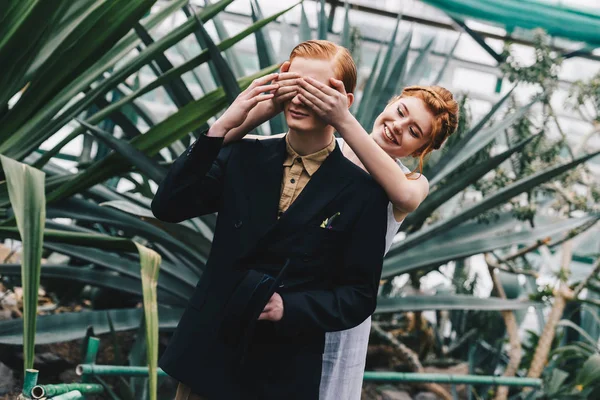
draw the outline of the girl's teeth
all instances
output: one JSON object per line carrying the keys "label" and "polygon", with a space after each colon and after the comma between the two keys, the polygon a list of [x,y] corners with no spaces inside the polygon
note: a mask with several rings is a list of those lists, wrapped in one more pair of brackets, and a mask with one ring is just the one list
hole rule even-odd
{"label": "girl's teeth", "polygon": [[396,142],[389,132],[388,128],[386,127],[388,126],[384,126],[384,133],[389,140],[395,143],[396,143]]}

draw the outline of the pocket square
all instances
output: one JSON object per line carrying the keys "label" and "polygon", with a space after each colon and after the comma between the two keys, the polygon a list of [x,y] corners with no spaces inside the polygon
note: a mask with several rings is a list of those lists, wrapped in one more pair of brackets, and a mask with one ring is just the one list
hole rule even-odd
{"label": "pocket square", "polygon": [[340,212],[338,212],[336,213],[330,217],[325,219],[321,224],[320,227],[323,228],[328,229],[332,229],[334,220],[340,215]]}

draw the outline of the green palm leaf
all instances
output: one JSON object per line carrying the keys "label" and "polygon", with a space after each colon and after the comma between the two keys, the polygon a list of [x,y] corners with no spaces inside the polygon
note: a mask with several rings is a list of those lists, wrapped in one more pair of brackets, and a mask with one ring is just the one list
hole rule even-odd
{"label": "green palm leaf", "polygon": [[[116,0],[109,2],[97,2],[95,7],[86,12],[85,19],[75,26],[69,34],[39,69],[38,73],[31,81],[25,94],[7,114],[2,121],[0,131],[0,143],[5,144],[8,139],[14,139],[13,133],[36,113],[38,109],[54,97],[65,86],[91,66],[127,32],[150,8],[156,0]],[[65,59],[72,61],[65,63]]]}
{"label": "green palm leaf", "polygon": [[199,19],[198,22],[197,32],[202,38],[207,47],[208,52],[218,74],[219,81],[224,89],[228,102],[232,103],[240,93],[240,89],[237,83],[237,81],[231,69],[228,64],[222,56],[219,49],[205,29],[203,24]]}
{"label": "green palm leaf", "polygon": [[[207,122],[209,118],[227,105],[223,89],[219,88],[196,101],[187,105],[171,116],[141,136],[134,138],[131,142],[136,148],[149,156],[153,156],[161,149],[184,136],[191,131]],[[48,201],[54,201],[71,195],[101,182],[110,177],[128,170],[129,166],[125,160],[113,154],[92,166],[82,173],[76,175],[76,177],[48,195]],[[241,79],[239,83],[241,88],[246,88],[255,78],[276,70],[278,66],[274,66],[266,70],[262,70],[251,76]]]}
{"label": "green palm leaf", "polygon": [[166,170],[150,158],[125,141],[118,139],[113,135],[87,123],[78,119],[75,120],[83,126],[95,136],[112,149],[128,160],[141,172],[159,184],[163,180],[166,175]]}
{"label": "green palm leaf", "polygon": [[158,340],[159,328],[158,313],[157,290],[157,282],[161,259],[160,255],[154,251],[139,244],[135,243],[140,255],[140,259],[143,291],[144,317],[146,327],[147,361],[149,369],[149,391],[151,400],[157,400],[157,384],[158,380],[157,376],[158,362]]}
{"label": "green palm leaf", "polygon": [[18,229],[17,238],[23,243],[21,272],[23,291],[23,306],[24,310],[23,323],[23,333],[22,342],[24,350],[24,369],[33,368],[38,294],[40,279],[40,274],[45,213],[44,173],[29,166],[0,155],[0,159],[6,180],[11,204],[13,208]]}
{"label": "green palm leaf", "polygon": [[527,191],[545,182],[546,182],[600,154],[600,151],[584,156],[567,163],[541,171],[519,180],[501,189],[469,208],[448,219],[432,225],[411,235],[397,247],[405,250],[416,245],[420,241],[445,231],[460,223],[470,219],[487,210],[491,209],[504,203],[519,194]]}
{"label": "green palm leaf", "polygon": [[[76,312],[39,316],[37,320],[36,344],[47,344],[85,338],[87,327],[92,326],[96,335],[101,335],[110,332],[107,316],[109,314],[116,332],[127,331],[136,329],[143,313],[142,309],[137,308],[133,309],[125,309]],[[23,335],[23,327],[20,320],[8,320],[0,322],[0,344],[15,345],[22,345]],[[159,329],[172,330],[176,327],[183,312],[182,308],[175,308],[159,307],[160,316]]]}
{"label": "green palm leaf", "polygon": [[542,224],[534,229],[515,232],[516,222],[512,221],[512,225],[502,222],[491,225],[487,224],[469,223],[462,226],[458,226],[442,234],[438,234],[431,239],[422,241],[408,249],[402,249],[402,242],[392,248],[385,259],[382,276],[386,278],[421,269],[437,267],[451,261],[494,250],[516,245],[533,243],[537,240],[548,238],[559,239],[568,231],[584,226],[592,221],[597,220],[598,217],[572,218],[562,222],[550,224]]}
{"label": "green palm leaf", "polygon": [[327,25],[328,23],[326,14],[325,9],[325,2],[324,0],[320,0],[320,5],[318,17],[318,32],[317,36],[319,40],[327,40]]}
{"label": "green palm leaf", "polygon": [[346,48],[350,49],[351,39],[351,28],[349,18],[349,9],[350,9],[348,0],[344,0],[344,8],[345,12],[344,17],[344,22],[341,34],[341,45]]}
{"label": "green palm leaf", "polygon": [[301,19],[299,29],[299,34],[300,40],[301,42],[309,40],[313,39],[312,38],[312,30],[311,30],[303,3],[302,2],[301,9]]}
{"label": "green palm leaf", "polygon": [[[266,39],[270,36],[266,27],[255,32],[257,52],[259,60],[259,65],[261,69],[266,68],[271,65],[276,64],[275,53],[270,40]],[[274,134],[287,131],[287,126],[284,115],[281,113],[269,120],[271,134]],[[251,14],[253,22],[255,23],[264,18],[261,10],[257,1],[251,2]]]}
{"label": "green palm leaf", "polygon": [[404,222],[405,226],[410,226],[414,224],[420,225],[436,209],[443,204],[451,199],[455,195],[500,165],[512,155],[520,151],[537,136],[532,135],[511,148],[489,159],[474,166],[453,180],[442,186],[438,186],[423,202],[414,212],[408,215]]}
{"label": "green palm leaf", "polygon": [[430,179],[434,179],[441,180],[436,177],[439,172],[446,167],[448,163],[452,161],[474,137],[479,132],[480,132],[496,113],[505,103],[510,97],[516,87],[514,85],[509,92],[496,103],[492,107],[488,113],[453,146],[452,146],[432,168],[430,174]]}
{"label": "green palm leaf", "polygon": [[0,16],[0,66],[2,66],[0,76],[0,110],[6,107],[9,99],[20,89],[25,85],[25,74],[42,47],[48,34],[69,5],[67,1],[53,2],[30,0],[22,0],[24,1],[12,2],[8,7],[5,3],[2,8],[7,7]]}
{"label": "green palm leaf", "polygon": [[377,302],[377,307],[375,311],[376,314],[388,313],[425,311],[430,310],[477,310],[492,311],[515,310],[526,309],[533,306],[539,307],[543,304],[529,301],[511,300],[491,297],[489,298],[480,298],[468,295],[463,295],[455,294],[453,295],[413,296],[393,297],[380,297]]}

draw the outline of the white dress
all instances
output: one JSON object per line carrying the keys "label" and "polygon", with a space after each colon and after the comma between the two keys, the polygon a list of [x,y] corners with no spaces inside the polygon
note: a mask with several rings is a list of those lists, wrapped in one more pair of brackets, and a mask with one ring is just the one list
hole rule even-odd
{"label": "white dress", "polygon": [[[322,370],[319,400],[360,400],[369,337],[371,325],[371,317],[368,317],[364,322],[353,328],[342,331],[326,333],[325,347],[323,357]],[[388,211],[385,254],[390,249],[393,239],[403,221],[397,222],[393,213],[393,205],[389,202]],[[405,173],[409,173],[410,169],[403,165],[400,161],[396,160],[399,166]],[[337,138],[341,150],[345,144],[342,138]]]}

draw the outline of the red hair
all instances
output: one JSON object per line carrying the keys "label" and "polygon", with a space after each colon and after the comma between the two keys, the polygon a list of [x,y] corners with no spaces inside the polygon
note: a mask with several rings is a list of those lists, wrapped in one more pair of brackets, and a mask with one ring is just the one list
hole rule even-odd
{"label": "red hair", "polygon": [[[389,102],[388,105],[402,98],[409,97],[415,97],[421,99],[430,113],[433,114],[432,129],[429,142],[419,149],[413,152],[412,156],[419,159],[419,172],[422,173],[424,158],[427,154],[439,148],[450,135],[455,132],[458,126],[459,112],[459,106],[450,91],[440,86],[410,86],[403,89],[401,94],[392,98]],[[416,170],[408,174],[412,175]]]}
{"label": "red hair", "polygon": [[297,57],[327,60],[332,60],[334,67],[335,77],[343,82],[345,89],[347,93],[353,93],[355,89],[357,81],[357,69],[350,53],[347,49],[332,42],[324,40],[308,40],[297,45],[292,51],[289,58],[290,62]]}

